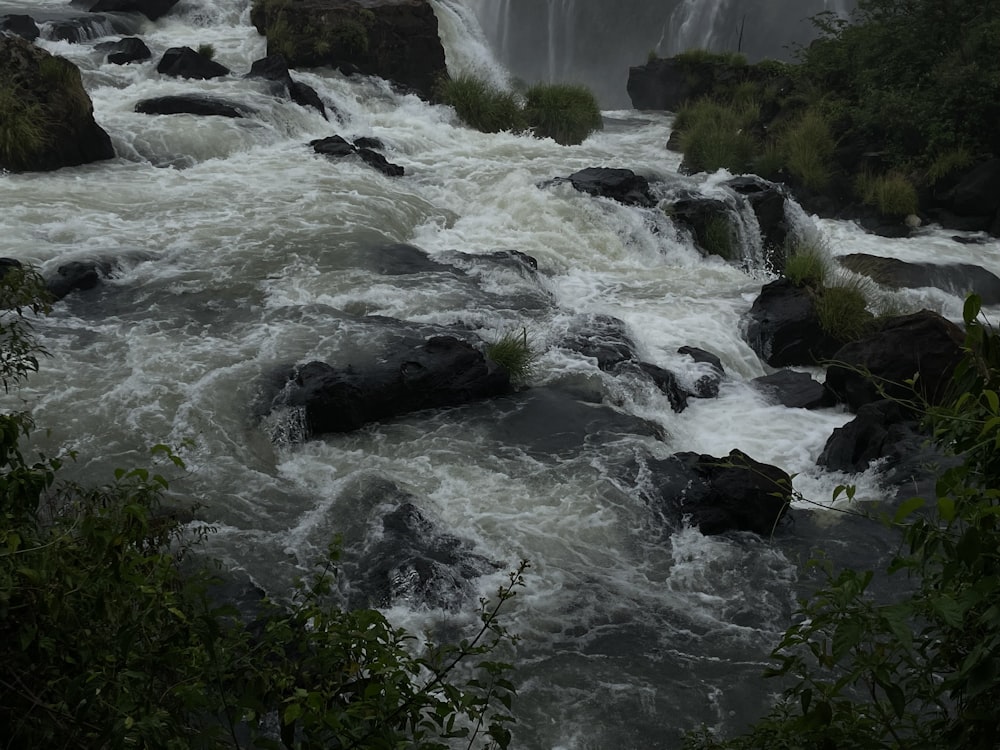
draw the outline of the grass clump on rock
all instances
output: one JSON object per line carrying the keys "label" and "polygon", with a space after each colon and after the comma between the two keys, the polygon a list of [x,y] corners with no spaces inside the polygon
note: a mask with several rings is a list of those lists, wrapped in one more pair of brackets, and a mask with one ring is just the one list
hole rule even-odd
{"label": "grass clump on rock", "polygon": [[482,132],[491,133],[507,131],[519,132],[525,128],[524,115],[515,93],[498,88],[477,77],[471,76],[460,76],[441,83],[438,88],[438,96],[442,102],[453,107],[461,120],[466,124]]}
{"label": "grass clump on rock", "polygon": [[532,375],[537,355],[529,340],[526,328],[519,330],[509,330],[504,333],[495,341],[487,345],[486,354],[489,359],[506,371],[513,383],[523,383]]}
{"label": "grass clump on rock", "polygon": [[835,148],[835,142],[827,122],[816,110],[808,110],[801,119],[786,132],[781,140],[786,157],[786,165],[790,173],[796,177],[807,189],[821,191],[827,188],[831,179],[831,161]]}
{"label": "grass clump on rock", "polygon": [[822,245],[817,242],[798,242],[792,246],[786,258],[783,275],[797,286],[805,286],[817,289],[822,287],[829,275],[829,265],[828,256]]}
{"label": "grass clump on rock", "polygon": [[875,176],[865,172],[858,176],[856,183],[856,190],[862,202],[873,207],[883,216],[904,217],[917,212],[919,201],[916,189],[908,179],[899,173],[891,172],[885,175]]}
{"label": "grass clump on rock", "polygon": [[575,145],[581,143],[590,134],[603,128],[600,108],[594,94],[586,86],[570,84],[538,84],[528,89],[525,95],[525,117],[535,136],[541,138],[548,137],[563,145]]}
{"label": "grass clump on rock", "polygon": [[48,141],[45,125],[45,112],[43,106],[36,102],[26,100],[12,83],[0,81],[0,168],[20,170],[34,158],[36,154],[44,149]]}
{"label": "grass clump on rock", "polygon": [[689,106],[682,108],[675,119],[674,128],[681,133],[680,145],[684,155],[684,163],[687,170],[711,172],[724,168],[736,173],[746,172],[750,167],[758,149],[757,144],[750,130],[759,115],[759,107],[753,99],[738,102],[724,103],[710,99],[702,99]]}

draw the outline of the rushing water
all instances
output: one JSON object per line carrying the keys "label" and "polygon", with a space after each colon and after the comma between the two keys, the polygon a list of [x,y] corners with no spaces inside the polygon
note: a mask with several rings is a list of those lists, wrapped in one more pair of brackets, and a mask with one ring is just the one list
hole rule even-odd
{"label": "rushing water", "polygon": [[[81,458],[69,471],[89,481],[105,481],[115,467],[147,463],[146,446],[186,444],[187,471],[171,487],[176,501],[200,501],[199,517],[216,528],[209,550],[280,597],[339,531],[349,560],[365,554],[379,509],[405,496],[476,556],[513,568],[522,557],[532,561],[527,588],[510,607],[506,623],[523,637],[515,655],[520,693],[515,745],[524,749],[677,747],[681,731],[700,725],[738,727],[764,709],[774,688],[758,678],[771,645],[787,624],[796,594],[799,556],[835,538],[842,558],[865,560],[878,553],[863,527],[848,526],[830,511],[798,508],[799,524],[770,541],[743,535],[710,538],[656,518],[619,470],[637,456],[691,450],[725,456],[734,447],[795,474],[795,486],[805,497],[825,504],[837,483],[856,481],[862,497],[879,497],[878,477],[830,475],[813,465],[828,435],[850,418],[837,408],[815,413],[769,405],[746,381],[767,371],[740,336],[741,320],[767,273],[703,258],[659,210],[629,208],[545,182],[589,166],[628,167],[651,177],[661,195],[684,187],[722,196],[721,175],[681,177],[677,156],[666,151],[669,115],[606,111],[606,129],[576,148],[509,134],[483,135],[462,127],[451,110],[395,93],[386,83],[320,70],[295,72],[340,114],[336,122],[276,97],[266,83],[240,78],[266,47],[248,21],[248,0],[181,1],[173,15],[137,28],[155,54],[152,63],[109,66],[91,44],[42,41],[43,46],[78,63],[118,159],[52,173],[0,176],[1,254],[37,264],[48,272],[69,259],[113,260],[115,274],[97,290],[68,297],[37,328],[50,356],[18,398],[52,434],[38,440],[44,450],[77,450]],[[541,355],[525,396],[416,415],[305,443],[274,440],[282,425],[260,416],[264,384],[276,369],[301,361],[362,362],[400,337],[451,327],[477,332],[485,339],[526,327]],[[600,372],[594,362],[559,345],[581,315],[608,314],[625,320],[642,358],[694,380],[700,371],[676,348],[695,345],[720,355],[727,372],[719,399],[697,401],[677,415],[660,392]],[[870,252],[911,259],[968,260],[1000,266],[1000,243],[964,247],[934,229],[913,240],[875,239],[842,222],[816,222],[795,214],[800,230],[821,232],[835,253]],[[505,81],[466,3],[435,0],[452,70],[477,70]],[[470,627],[477,598],[504,580],[500,572],[475,578],[458,611],[435,609],[413,596],[399,595],[387,609],[393,620],[412,629]],[[138,99],[194,90],[243,102],[256,113],[245,120],[136,114]],[[379,137],[407,176],[391,179],[350,158],[334,162],[313,154],[307,141],[333,134]],[[236,75],[203,83],[159,77],[154,62],[170,46],[209,44]],[[403,241],[458,269],[386,274],[380,248]],[[959,316],[960,299],[934,290],[904,294],[903,303]],[[538,274],[487,259],[492,252],[517,250],[538,259]],[[595,415],[569,424],[546,418],[571,402]]]}

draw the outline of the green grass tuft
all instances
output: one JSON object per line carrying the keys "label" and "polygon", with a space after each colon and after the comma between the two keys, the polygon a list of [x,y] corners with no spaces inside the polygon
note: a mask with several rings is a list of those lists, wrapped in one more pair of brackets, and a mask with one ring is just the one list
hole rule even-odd
{"label": "green grass tuft", "polygon": [[870,282],[854,279],[846,279],[822,288],[816,299],[816,309],[822,330],[839,341],[846,342],[857,340],[870,330],[875,320],[874,316],[868,309],[868,301],[870,294]]}
{"label": "green grass tuft", "polygon": [[541,138],[548,137],[563,145],[575,145],[581,143],[590,134],[603,128],[603,122],[599,105],[592,92],[584,86],[571,84],[536,84],[528,89],[525,95],[525,119],[535,136]]}
{"label": "green grass tuft", "polygon": [[785,132],[781,140],[781,145],[786,157],[786,165],[790,173],[800,180],[805,187],[811,190],[822,191],[828,187],[831,179],[831,160],[836,146],[827,121],[816,110],[808,110],[799,121]]}
{"label": "green grass tuft", "polygon": [[733,224],[726,215],[714,215],[707,220],[699,237],[705,251],[728,260],[733,260],[737,244]]}
{"label": "green grass tuft", "polygon": [[491,133],[506,131],[519,132],[526,127],[523,113],[516,96],[513,92],[501,90],[476,77],[468,76],[461,76],[442,82],[437,89],[437,96],[444,103],[453,107],[461,120],[466,124],[482,132]]}
{"label": "green grass tuft", "polygon": [[494,342],[487,345],[486,354],[491,360],[507,372],[512,382],[517,383],[523,383],[533,374],[535,362],[537,355],[529,340],[526,328],[519,330],[510,330],[504,333]]}
{"label": "green grass tuft", "polygon": [[797,286],[806,286],[816,289],[822,288],[830,274],[828,257],[822,245],[803,243],[798,243],[792,246],[785,262],[784,275]]}
{"label": "green grass tuft", "polygon": [[675,59],[682,62],[696,64],[703,64],[707,63],[740,67],[747,66],[747,59],[743,54],[729,52],[715,53],[707,50],[694,48],[696,49],[690,49],[676,55]]}
{"label": "green grass tuft", "polygon": [[0,169],[18,171],[24,168],[38,152],[45,148],[48,142],[48,136],[45,125],[46,114],[42,104],[26,101],[12,84],[0,82]]}
{"label": "green grass tuft", "polygon": [[708,99],[702,99],[692,105],[683,107],[676,116],[673,127],[681,133],[680,144],[686,168],[692,171],[713,172],[723,167],[735,173],[745,173],[750,169],[758,149],[757,141],[750,132],[759,117],[759,104],[753,99],[736,104],[725,104]]}
{"label": "green grass tuft", "polygon": [[199,45],[196,50],[198,54],[205,58],[209,60],[213,59],[216,51],[214,46],[211,44],[205,43]]}
{"label": "green grass tuft", "polygon": [[856,183],[856,191],[862,202],[875,208],[882,216],[895,217],[904,217],[917,212],[919,205],[919,201],[916,189],[907,178],[897,173],[892,172],[878,177],[866,172],[858,176]]}

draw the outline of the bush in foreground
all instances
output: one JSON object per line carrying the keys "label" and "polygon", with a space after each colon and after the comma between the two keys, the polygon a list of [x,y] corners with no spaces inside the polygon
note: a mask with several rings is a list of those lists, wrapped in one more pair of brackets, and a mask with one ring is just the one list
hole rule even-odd
{"label": "bush in foreground", "polygon": [[796,619],[772,654],[776,666],[767,673],[788,680],[781,702],[743,736],[723,741],[707,730],[689,736],[684,746],[690,750],[774,750],[778,748],[863,748],[867,750],[907,750],[918,747],[939,750],[995,750],[1000,742],[1000,588],[1000,406],[1000,333],[979,320],[980,300],[972,296],[965,302],[966,356],[952,377],[953,397],[948,404],[928,410],[926,418],[940,447],[961,457],[961,464],[940,473],[934,498],[908,498],[882,520],[900,532],[899,551],[886,572],[890,575],[907,574],[892,601],[878,601],[868,592],[874,573],[821,565],[826,584],[801,604]]}
{"label": "bush in foreground", "polygon": [[[260,616],[247,626],[235,608],[214,604],[207,594],[213,577],[194,550],[199,541],[159,506],[167,480],[142,468],[116,471],[114,481],[102,487],[85,487],[59,479],[63,459],[26,458],[23,443],[34,429],[29,414],[0,413],[0,662],[0,740],[5,748],[341,748],[411,748],[444,750],[450,738],[465,738],[462,745],[507,748],[513,686],[507,678],[510,666],[489,658],[510,637],[497,620],[500,608],[523,582],[524,562],[491,601],[481,600],[481,628],[459,645],[417,647],[414,637],[394,627],[376,610],[341,611],[330,599],[335,553],[297,591],[290,605],[264,601]],[[0,266],[0,381],[7,390],[38,369],[38,350],[27,317],[44,309],[39,276],[16,266]],[[170,449],[158,445],[153,451],[177,467],[183,464]],[[458,679],[458,666],[472,669],[473,677]]]}

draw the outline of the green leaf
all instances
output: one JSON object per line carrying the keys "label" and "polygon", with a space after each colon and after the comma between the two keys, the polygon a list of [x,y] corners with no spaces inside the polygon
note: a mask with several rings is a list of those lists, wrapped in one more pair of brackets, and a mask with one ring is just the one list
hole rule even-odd
{"label": "green leaf", "polygon": [[893,522],[897,524],[901,522],[911,514],[917,510],[923,507],[926,503],[925,499],[921,497],[912,497],[902,503],[896,511],[893,518]]}

